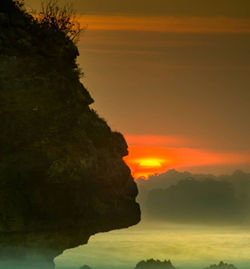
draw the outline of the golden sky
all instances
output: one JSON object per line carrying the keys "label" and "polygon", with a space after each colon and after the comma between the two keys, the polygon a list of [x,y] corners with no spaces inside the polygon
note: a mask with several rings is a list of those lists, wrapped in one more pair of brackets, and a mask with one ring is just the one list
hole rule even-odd
{"label": "golden sky", "polygon": [[[106,14],[112,15],[116,14],[121,15],[121,14],[130,15],[145,15],[168,16],[212,17],[233,17],[250,18],[249,9],[250,11],[250,2],[247,0],[179,0],[125,0],[127,1],[119,0],[71,0],[75,8],[79,13],[86,14],[96,14],[101,15]],[[39,9],[41,0],[25,0],[26,6],[29,7]],[[62,0],[57,0],[61,3],[66,2]]]}
{"label": "golden sky", "polygon": [[[78,45],[80,53],[79,63],[85,74],[83,82],[95,100],[93,107],[106,119],[113,129],[121,131],[127,138],[130,154],[126,159],[135,177],[162,172],[170,168],[175,168],[201,172],[226,173],[238,168],[250,171],[250,126],[249,121],[250,105],[250,0],[156,0],[152,1],[132,0],[127,1],[107,0],[72,0],[81,23],[85,28]],[[38,9],[39,0],[25,0],[28,7]]]}

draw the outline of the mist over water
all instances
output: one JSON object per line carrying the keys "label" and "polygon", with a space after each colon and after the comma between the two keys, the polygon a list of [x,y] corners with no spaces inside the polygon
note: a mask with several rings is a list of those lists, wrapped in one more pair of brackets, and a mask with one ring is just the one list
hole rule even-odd
{"label": "mist over water", "polygon": [[[13,258],[9,258],[11,259],[1,257],[0,262],[0,269],[53,269],[53,262],[46,261],[44,258],[37,255],[31,255],[30,254],[27,260],[26,257],[22,257],[21,259],[18,259],[14,260]],[[14,253],[12,251],[13,255],[14,257]],[[30,262],[26,263],[28,259],[28,261]],[[15,253],[14,249],[13,250]]]}
{"label": "mist over water", "polygon": [[138,199],[142,212],[142,222],[131,228],[97,234],[91,237],[88,244],[66,251],[60,256],[55,259],[56,269],[78,269],[85,264],[94,269],[133,269],[139,261],[151,259],[170,260],[177,269],[201,269],[206,268],[212,264],[217,264],[221,261],[234,265],[239,269],[250,269],[250,228],[249,219],[250,197],[250,175],[239,170],[230,175],[223,175],[218,177],[211,175],[181,173],[174,170],[170,170],[164,174],[153,177],[147,181],[138,181],[139,194]]}
{"label": "mist over water", "polygon": [[66,251],[55,260],[56,265],[56,269],[78,269],[83,265],[87,264],[94,269],[133,269],[139,261],[152,258],[161,260],[170,259],[175,267],[182,269],[201,269],[213,264],[223,261],[234,264],[238,269],[245,269],[250,267],[250,228],[241,226],[233,226],[229,227],[221,226],[220,227],[212,226],[185,225],[162,222],[143,222],[136,226],[126,229],[99,234],[91,237],[88,244],[77,248]]}

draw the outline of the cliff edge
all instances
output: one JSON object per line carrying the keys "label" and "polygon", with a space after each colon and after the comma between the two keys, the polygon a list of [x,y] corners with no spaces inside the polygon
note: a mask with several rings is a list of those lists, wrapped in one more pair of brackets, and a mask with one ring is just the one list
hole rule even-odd
{"label": "cliff edge", "polygon": [[127,153],[127,145],[122,135],[117,132],[112,132],[108,125],[88,106],[94,101],[80,81],[80,72],[76,62],[79,50],[66,32],[49,24],[39,22],[24,10],[22,3],[11,0],[1,0],[0,5],[0,179],[0,268],[7,268],[6,263],[18,264],[18,268],[54,268],[53,259],[67,249],[86,243],[91,235],[115,229],[128,227],[140,221],[140,207],[135,201],[137,194],[137,188],[129,169],[122,159]]}

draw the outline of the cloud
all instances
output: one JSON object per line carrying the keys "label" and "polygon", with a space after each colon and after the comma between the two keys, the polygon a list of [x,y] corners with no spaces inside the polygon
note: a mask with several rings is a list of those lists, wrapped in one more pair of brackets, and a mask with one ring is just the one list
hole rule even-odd
{"label": "cloud", "polygon": [[156,16],[122,16],[114,15],[110,16],[106,15],[80,15],[78,19],[82,26],[86,26],[89,31],[131,31],[154,32],[179,33],[214,33],[237,34],[250,34],[250,19],[238,18],[214,17],[178,17]]}
{"label": "cloud", "polygon": [[142,145],[143,146],[182,146],[180,145],[187,141],[188,140],[179,137],[173,136],[153,135],[126,135],[126,139],[127,143],[131,146],[135,145],[138,146]]}

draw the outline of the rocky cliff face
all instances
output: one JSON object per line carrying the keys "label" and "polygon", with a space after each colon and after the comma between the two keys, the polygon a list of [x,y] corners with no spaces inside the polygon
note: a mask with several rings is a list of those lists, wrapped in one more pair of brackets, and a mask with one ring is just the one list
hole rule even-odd
{"label": "rocky cliff face", "polygon": [[127,154],[127,145],[121,133],[112,132],[104,120],[99,117],[96,112],[88,106],[94,101],[79,80],[79,69],[76,63],[78,52],[77,48],[70,38],[62,31],[41,24],[22,9],[22,5],[10,0],[1,0],[0,5],[0,166],[0,268],[7,268],[5,263],[10,261],[19,268],[53,268],[53,258],[66,249],[87,243],[89,237],[96,233],[135,225],[140,220],[140,209],[135,201],[137,189],[129,170],[122,158]]}

